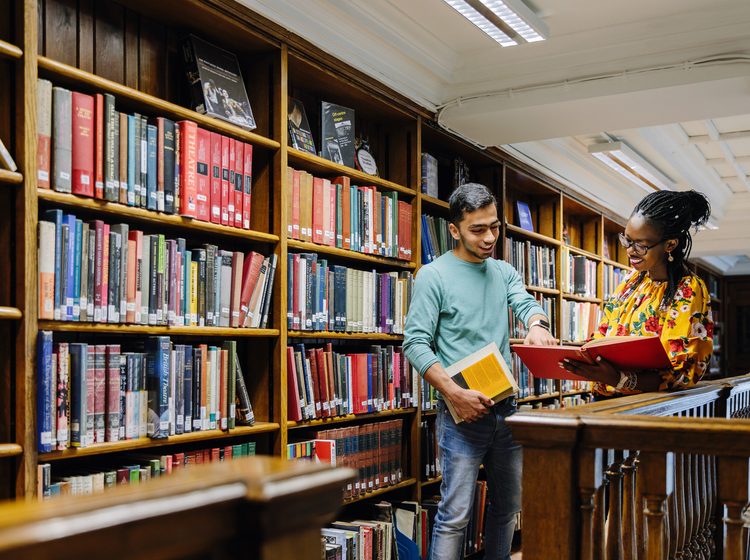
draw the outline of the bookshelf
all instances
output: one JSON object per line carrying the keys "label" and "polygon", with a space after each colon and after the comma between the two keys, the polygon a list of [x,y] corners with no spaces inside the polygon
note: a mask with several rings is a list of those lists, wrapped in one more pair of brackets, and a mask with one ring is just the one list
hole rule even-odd
{"label": "bookshelf", "polygon": [[724,324],[727,313],[727,307],[725,301],[725,281],[715,270],[703,263],[693,265],[694,270],[705,283],[711,299],[710,307],[714,322],[714,330],[713,337],[714,343],[713,354],[709,364],[709,368],[704,378],[715,379],[727,376],[727,365],[726,361],[728,336]]}

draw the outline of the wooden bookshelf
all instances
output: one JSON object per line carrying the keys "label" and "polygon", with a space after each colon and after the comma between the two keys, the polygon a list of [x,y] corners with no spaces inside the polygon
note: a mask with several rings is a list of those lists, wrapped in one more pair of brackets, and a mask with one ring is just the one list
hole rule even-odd
{"label": "wooden bookshelf", "polygon": [[567,300],[583,302],[596,303],[601,304],[602,300],[601,299],[564,292],[562,295],[563,299]]}
{"label": "wooden bookshelf", "polygon": [[13,44],[2,40],[0,40],[0,57],[12,59],[19,59],[23,56],[23,52],[20,48]]}
{"label": "wooden bookshelf", "polygon": [[526,288],[528,291],[555,296],[560,294],[560,290],[556,289],[541,287],[539,286],[527,285]]}
{"label": "wooden bookshelf", "polygon": [[164,336],[229,337],[227,338],[277,337],[280,331],[276,329],[230,328],[226,327],[194,326],[173,326],[151,325],[94,323],[85,323],[69,321],[60,321],[38,320],[39,330],[47,330],[55,332],[70,332],[94,334],[99,333]]}
{"label": "wooden bookshelf", "polygon": [[344,501],[345,504],[350,504],[373,498],[380,497],[386,494],[399,490],[412,487],[417,485],[417,478],[408,478],[400,482],[400,483],[383,488],[378,489],[361,496],[350,499]]}
{"label": "wooden bookshelf", "polygon": [[520,227],[509,223],[505,225],[506,234],[510,235],[546,245],[556,246],[556,247],[561,245],[561,241],[551,237],[534,232],[531,232]]}
{"label": "wooden bookshelf", "polygon": [[423,211],[429,212],[431,210],[445,211],[450,209],[450,204],[447,202],[422,193],[420,196],[423,207]]}
{"label": "wooden bookshelf", "polygon": [[23,183],[23,176],[21,173],[10,171],[4,169],[0,169],[0,185],[6,185],[10,186],[19,185]]}
{"label": "wooden bookshelf", "polygon": [[346,332],[316,331],[309,331],[289,330],[287,333],[287,339],[313,339],[356,340],[371,341],[398,342],[403,341],[403,335],[396,334],[374,333]]}
{"label": "wooden bookshelf", "polygon": [[13,443],[0,443],[0,458],[16,457],[23,454],[23,449],[20,445]]}
{"label": "wooden bookshelf", "polygon": [[423,487],[432,485],[437,484],[442,482],[442,474],[441,476],[433,477],[426,480],[422,480],[420,483],[420,486]]}
{"label": "wooden bookshelf", "polygon": [[313,427],[317,428],[363,420],[375,420],[413,414],[418,410],[413,407],[400,409],[386,410],[376,412],[360,414],[351,414],[326,418],[322,418],[305,421],[287,421],[287,429],[293,429],[308,428]]}
{"label": "wooden bookshelf", "polygon": [[373,263],[385,266],[409,270],[415,268],[415,263],[407,261],[373,255],[327,246],[291,239],[287,239],[287,246],[291,249],[327,255],[345,260],[354,262]]}
{"label": "wooden bookshelf", "polygon": [[11,307],[0,306],[0,320],[16,320],[21,319],[23,315],[20,309],[15,308]]}
{"label": "wooden bookshelf", "polygon": [[600,262],[602,259],[602,257],[589,251],[570,245],[565,245],[566,249],[572,254],[584,256],[589,259],[593,261]]}

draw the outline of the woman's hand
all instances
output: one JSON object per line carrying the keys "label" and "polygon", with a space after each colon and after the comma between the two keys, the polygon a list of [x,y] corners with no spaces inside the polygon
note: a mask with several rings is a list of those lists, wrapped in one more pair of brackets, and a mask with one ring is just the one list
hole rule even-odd
{"label": "woman's hand", "polygon": [[595,365],[584,362],[568,359],[564,359],[559,365],[566,370],[594,382],[600,382],[614,387],[620,382],[620,374],[610,362],[599,357],[597,357]]}

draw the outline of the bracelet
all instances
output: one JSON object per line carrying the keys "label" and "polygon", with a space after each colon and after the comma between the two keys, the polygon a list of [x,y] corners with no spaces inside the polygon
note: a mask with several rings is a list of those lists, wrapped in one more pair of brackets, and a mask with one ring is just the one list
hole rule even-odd
{"label": "bracelet", "polygon": [[632,371],[621,371],[620,373],[621,377],[620,381],[615,388],[619,391],[623,389],[627,390],[632,391],[636,389],[638,377],[636,372]]}

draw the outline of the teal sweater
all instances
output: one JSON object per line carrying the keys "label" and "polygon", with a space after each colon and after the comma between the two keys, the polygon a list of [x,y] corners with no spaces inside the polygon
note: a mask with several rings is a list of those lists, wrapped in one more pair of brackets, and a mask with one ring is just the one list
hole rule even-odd
{"label": "teal sweater", "polygon": [[510,366],[509,330],[508,307],[512,308],[515,316],[526,324],[533,315],[546,313],[525,289],[522,278],[511,265],[503,261],[488,259],[480,263],[469,263],[457,257],[450,251],[421,268],[416,278],[412,300],[408,311],[403,348],[410,363],[422,375],[437,361],[445,367],[492,342],[496,343],[506,361]]}

